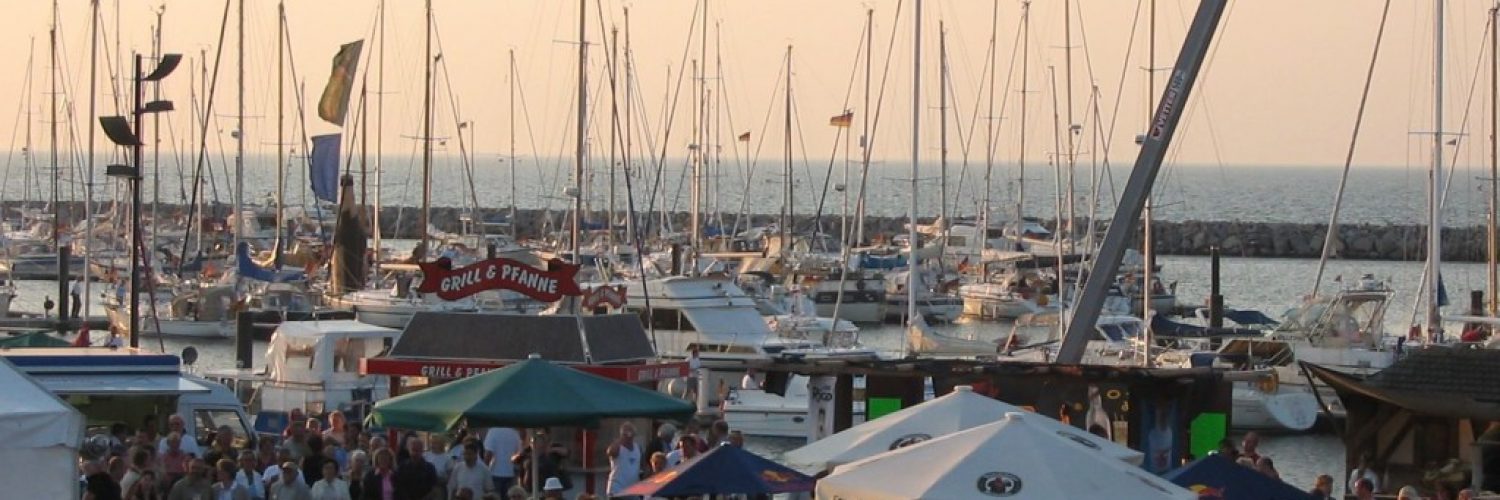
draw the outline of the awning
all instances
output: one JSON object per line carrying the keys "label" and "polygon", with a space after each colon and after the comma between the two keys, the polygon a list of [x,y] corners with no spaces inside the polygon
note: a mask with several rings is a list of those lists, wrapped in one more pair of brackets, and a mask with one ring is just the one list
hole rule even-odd
{"label": "awning", "polygon": [[211,388],[179,376],[151,375],[72,375],[34,374],[33,378],[42,386],[55,394],[120,395],[177,395],[189,393],[209,393]]}
{"label": "awning", "polygon": [[[507,362],[478,360],[422,359],[405,359],[381,357],[361,359],[361,370],[363,375],[419,376],[445,380],[461,379],[495,370],[511,364]],[[685,362],[621,365],[564,365],[585,372],[618,381],[630,383],[650,382],[689,376],[689,366]]]}

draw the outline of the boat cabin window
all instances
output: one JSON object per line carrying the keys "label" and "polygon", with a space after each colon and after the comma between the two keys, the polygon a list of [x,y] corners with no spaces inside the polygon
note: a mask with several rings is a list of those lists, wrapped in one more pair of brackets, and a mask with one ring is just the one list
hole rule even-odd
{"label": "boat cabin window", "polygon": [[726,344],[695,344],[701,353],[715,353],[738,354],[758,354],[757,350],[750,346]]}
{"label": "boat cabin window", "polygon": [[946,238],[946,245],[950,247],[968,247],[967,236],[951,235]]}
{"label": "boat cabin window", "polygon": [[209,443],[209,437],[214,435],[220,426],[227,426],[234,434],[233,444],[237,448],[243,448],[249,443],[248,430],[237,412],[230,409],[198,409],[194,411],[193,420],[196,431],[196,435],[201,443],[205,444]]}
{"label": "boat cabin window", "polygon": [[644,326],[657,329],[681,331],[696,331],[691,321],[677,309],[663,308],[651,308],[649,316],[646,309],[640,309],[636,311],[640,317]]}
{"label": "boat cabin window", "polygon": [[1121,342],[1136,337],[1139,332],[1137,328],[1132,324],[1103,324],[1095,328],[1105,340],[1113,342]]}
{"label": "boat cabin window", "polygon": [[384,350],[383,339],[377,338],[342,338],[335,342],[334,365],[334,373],[358,373],[360,359],[370,357],[376,357]]}

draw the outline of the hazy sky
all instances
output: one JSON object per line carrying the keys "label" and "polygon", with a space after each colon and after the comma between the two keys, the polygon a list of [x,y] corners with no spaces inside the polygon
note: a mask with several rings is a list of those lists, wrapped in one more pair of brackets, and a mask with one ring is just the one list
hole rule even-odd
{"label": "hazy sky", "polygon": [[[1174,150],[1175,162],[1198,164],[1336,165],[1344,159],[1382,2],[1354,1],[1232,1]],[[827,160],[836,140],[827,120],[850,104],[860,126],[863,74],[855,75],[866,7],[875,10],[875,89],[888,77],[874,149],[876,157],[900,162],[909,156],[913,1],[709,0],[708,61],[722,60],[724,104],[719,120],[727,156],[735,134],[752,130],[763,161],[774,161],[782,154],[782,98],[776,93],[787,44],[794,45],[792,85],[802,150],[813,163]],[[479,152],[489,157],[509,150],[508,49],[514,49],[529,120],[518,118],[519,154],[571,155],[575,110],[578,3],[564,0],[437,0],[435,17],[445,65],[439,67],[438,136],[451,136],[455,129],[449,98],[458,101],[458,120],[474,120]],[[1043,162],[1054,148],[1053,98],[1067,123],[1063,0],[1038,0],[1031,7],[1024,95],[1018,54],[1021,1],[927,0],[923,18],[924,159],[938,158],[937,27],[946,23],[953,94],[949,152],[955,162],[965,148],[958,138],[984,126],[986,85],[981,86],[994,8],[998,8],[996,108],[1004,107],[995,159],[1009,164],[1020,156],[1018,125],[1026,130],[1028,162]],[[1131,140],[1145,118],[1146,0],[1082,0],[1073,8],[1073,122],[1082,125],[1077,151],[1088,155],[1094,122],[1089,88],[1098,86],[1101,122],[1112,128],[1113,161],[1127,163],[1135,158]],[[1410,132],[1431,130],[1432,2],[1394,2],[1356,164],[1421,165],[1428,161],[1427,140]],[[631,42],[637,76],[636,122],[646,121],[660,151],[664,109],[679,91],[668,155],[682,155],[690,141],[692,87],[677,75],[699,55],[694,0],[601,1],[590,0],[587,37],[598,43],[611,25],[624,29],[622,7],[631,8]],[[1488,130],[1487,3],[1469,1],[1448,3],[1446,129],[1459,130],[1467,108],[1472,110],[1460,164],[1485,162]],[[297,75],[306,86],[310,133],[335,131],[312,113],[339,44],[372,36],[378,3],[374,0],[298,0],[285,2]],[[0,133],[19,143],[28,44],[34,41],[33,140],[38,150],[46,150],[47,35],[51,12],[44,0],[25,0],[9,7],[0,43],[5,69],[0,72]],[[387,154],[408,154],[420,129],[422,6],[417,0],[389,1],[384,141]],[[247,149],[262,154],[274,151],[277,2],[246,0]],[[196,72],[201,50],[213,61],[225,4],[214,0],[166,1],[164,48],[189,55]],[[60,7],[64,87],[80,122],[87,120],[88,0],[63,0]],[[124,51],[148,50],[156,0],[102,0],[107,56],[113,63],[117,9]],[[235,104],[235,2],[232,6],[211,132],[228,144]],[[591,45],[589,70],[593,151],[608,153],[605,45]],[[1158,0],[1158,67],[1171,65],[1196,1]],[[176,141],[186,141],[189,75],[186,64],[163,87],[180,109],[172,117]],[[99,115],[117,114],[107,79],[101,78]],[[983,160],[983,133],[968,146],[972,159]],[[1028,109],[1025,124],[1018,117],[1023,95]],[[1468,98],[1477,73],[1479,94]],[[365,52],[376,55],[374,39]]]}

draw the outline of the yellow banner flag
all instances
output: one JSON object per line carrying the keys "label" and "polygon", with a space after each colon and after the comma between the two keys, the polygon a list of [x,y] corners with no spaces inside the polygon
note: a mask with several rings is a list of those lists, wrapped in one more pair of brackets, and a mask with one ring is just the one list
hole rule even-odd
{"label": "yellow banner flag", "polygon": [[342,46],[334,58],[330,78],[321,96],[318,106],[318,116],[324,120],[343,127],[347,113],[349,99],[352,89],[353,79],[357,71],[360,55],[362,51],[363,39]]}

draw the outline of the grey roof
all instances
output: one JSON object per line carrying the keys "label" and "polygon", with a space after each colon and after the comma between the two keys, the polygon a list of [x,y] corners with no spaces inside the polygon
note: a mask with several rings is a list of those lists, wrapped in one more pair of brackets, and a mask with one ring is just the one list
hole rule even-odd
{"label": "grey roof", "polygon": [[[432,312],[420,312],[414,316],[389,354],[391,358],[514,361],[523,360],[534,353],[549,361],[562,364],[586,364],[584,345],[585,338],[594,364],[627,363],[655,358],[654,351],[638,316],[631,314],[618,314],[589,316]],[[581,326],[586,335],[578,335]]]}
{"label": "grey roof", "polygon": [[1481,401],[1500,403],[1500,350],[1464,348],[1439,348],[1415,349],[1387,368],[1369,377],[1366,381],[1370,386],[1390,390],[1409,391],[1458,396]]}

